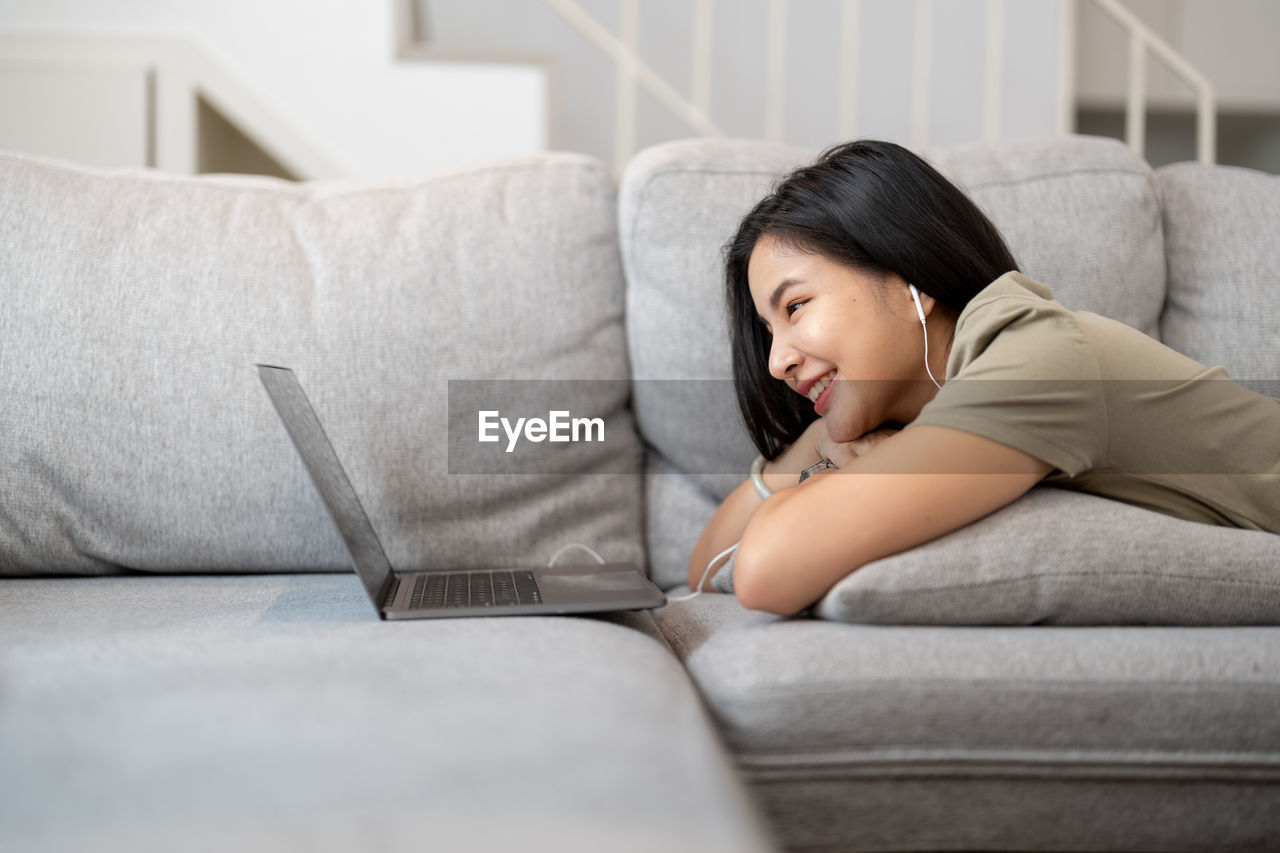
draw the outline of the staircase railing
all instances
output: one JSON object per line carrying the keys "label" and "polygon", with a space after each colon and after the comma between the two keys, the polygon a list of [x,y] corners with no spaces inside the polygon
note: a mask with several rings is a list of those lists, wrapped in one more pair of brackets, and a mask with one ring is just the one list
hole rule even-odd
{"label": "staircase railing", "polygon": [[[619,32],[616,37],[574,0],[544,0],[548,6],[615,62],[617,68],[615,114],[615,167],[620,171],[634,152],[636,133],[636,92],[641,87],[698,135],[723,135],[711,117],[710,88],[714,0],[692,0],[692,51],[689,96],[685,96],[639,57],[637,47],[639,0],[620,0]],[[1138,17],[1115,0],[1088,0],[1128,31],[1130,54],[1125,142],[1142,155],[1145,148],[1146,57],[1149,53],[1162,61],[1196,93],[1198,159],[1209,164],[1215,161],[1215,98],[1209,81]],[[786,35],[788,0],[768,0],[764,138],[782,142],[786,101]],[[910,143],[919,147],[929,141],[931,107],[929,85],[931,70],[934,0],[915,0]],[[857,64],[861,11],[861,0],[843,0],[840,25],[840,46],[837,114],[839,131],[843,138],[855,137],[858,126],[858,91]],[[1005,0],[986,0],[986,59],[984,71],[983,126],[985,138],[999,138],[1003,112],[1001,92],[1005,64],[1002,49]],[[1076,0],[1061,0],[1057,132],[1066,133],[1074,130]]]}
{"label": "staircase railing", "polygon": [[[27,33],[0,37],[0,59],[39,61],[52,59],[145,61],[151,71],[152,165],[171,171],[194,172],[196,97],[203,97],[298,178],[351,174],[352,167],[288,116],[285,106],[267,102],[249,81],[241,79],[204,44],[188,37],[122,38]],[[714,0],[691,0],[691,75],[686,96],[638,56],[640,0],[620,0],[619,32],[615,36],[574,0],[543,0],[547,5],[616,64],[614,158],[619,174],[636,149],[637,93],[642,88],[697,135],[724,135],[711,116],[711,90]],[[1192,89],[1196,96],[1197,158],[1206,164],[1216,161],[1216,111],[1214,91],[1206,78],[1154,31],[1117,0],[1088,0],[1129,33],[1129,52],[1125,139],[1128,145],[1144,154],[1148,55],[1156,57]],[[786,104],[786,34],[789,0],[768,0],[764,137],[782,142]],[[843,0],[841,8],[839,75],[836,106],[839,133],[845,138],[856,136],[859,126],[857,61],[861,30],[861,0]],[[929,142],[931,106],[929,89],[934,0],[915,0],[910,143],[917,147]],[[998,138],[1002,120],[1001,84],[1005,63],[1002,51],[1005,0],[986,0],[986,59],[984,72],[983,133],[989,139]],[[1058,132],[1074,130],[1075,0],[1062,0],[1058,79]]]}
{"label": "staircase railing", "polygon": [[1191,88],[1196,95],[1197,159],[1205,163],[1214,163],[1216,158],[1216,117],[1215,96],[1211,85],[1201,73],[1131,11],[1116,0],[1089,0],[1127,30],[1129,38],[1128,88],[1126,102],[1126,125],[1125,138],[1128,145],[1140,153],[1145,151],[1145,125],[1146,65],[1148,53],[1159,59]]}

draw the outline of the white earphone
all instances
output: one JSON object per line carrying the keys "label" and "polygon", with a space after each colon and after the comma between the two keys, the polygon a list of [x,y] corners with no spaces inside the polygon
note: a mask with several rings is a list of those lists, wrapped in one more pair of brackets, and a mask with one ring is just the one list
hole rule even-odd
{"label": "white earphone", "polygon": [[921,303],[918,290],[914,284],[908,283],[917,311],[920,321],[924,330],[925,344],[925,365],[930,378],[940,391],[941,386],[933,376],[928,359],[928,341],[927,324],[924,312]]}
{"label": "white earphone", "polygon": [[909,288],[916,306],[918,315],[922,325],[926,324],[926,320],[921,303],[918,290],[915,285],[909,283]]}

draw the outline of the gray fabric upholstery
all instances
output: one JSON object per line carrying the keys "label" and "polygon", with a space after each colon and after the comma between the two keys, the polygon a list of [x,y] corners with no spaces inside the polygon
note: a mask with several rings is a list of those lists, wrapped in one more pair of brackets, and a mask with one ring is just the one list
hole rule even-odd
{"label": "gray fabric upholstery", "polygon": [[1155,175],[1162,199],[1168,268],[1168,303],[1162,318],[1161,335],[1166,344],[1209,366],[1224,365],[1236,380],[1265,394],[1280,398],[1280,253],[1280,177],[1244,169],[1195,163],[1179,163],[1161,168]]}
{"label": "gray fabric upholstery", "polygon": [[[651,447],[646,465],[651,477],[646,500],[650,541],[674,539],[681,545],[671,553],[651,554],[651,574],[661,586],[685,582],[687,567],[677,556],[689,553],[718,502],[743,480],[755,452],[744,430],[732,389],[720,252],[742,217],[785,171],[813,159],[818,151],[742,140],[702,139],[657,145],[633,157],[622,178],[619,199],[619,233],[627,282],[627,341],[636,383],[634,405],[637,425]],[[1164,297],[1164,262],[1159,201],[1149,166],[1116,139],[1065,137],[922,150],[945,175],[965,188],[1001,229],[1027,275],[1047,284],[1068,308],[1096,311],[1154,335]],[[694,488],[703,494],[700,511],[689,504]]]}
{"label": "gray fabric upholstery", "polygon": [[[1280,625],[1280,535],[1191,522],[1109,499],[1039,485],[1010,505],[956,531],[902,553],[868,563],[840,580],[811,610],[814,617],[868,624],[964,625]],[[712,586],[721,593],[733,593],[734,554],[712,576]]]}
{"label": "gray fabric upholstery", "polygon": [[[582,540],[610,558],[643,560],[673,596],[683,592],[689,552],[719,500],[744,479],[753,454],[732,396],[720,280],[720,244],[775,177],[818,152],[761,143],[701,139],[637,154],[616,197],[601,164],[552,153],[429,176],[294,185],[267,179],[115,173],[1,154],[0,161],[0,469],[0,572],[343,571],[348,573],[0,580],[0,850],[771,850],[775,834],[789,851],[1274,849],[1280,821],[1280,628],[958,627],[860,624],[748,612],[730,595],[706,593],[647,614],[379,623],[251,367],[258,359],[296,367],[398,568],[544,562],[553,547]],[[1222,268],[1243,290],[1251,270],[1214,255],[1217,177],[1162,171],[1159,197],[1147,165],[1117,142],[1076,137],[925,151],[993,216],[1024,266],[1069,306],[1111,315],[1152,333],[1165,292],[1160,198],[1191,224],[1187,256],[1169,246],[1169,266],[1194,269],[1193,290],[1171,299],[1188,321],[1164,327],[1175,338],[1207,318],[1256,354],[1251,314],[1218,316],[1221,293],[1198,299]],[[930,610],[929,595],[895,585],[963,572],[1021,596],[982,589],[965,603],[1070,623],[1107,590],[1142,591],[1175,616],[1257,612],[1232,580],[1263,581],[1271,540],[1164,518],[1036,489],[986,531],[965,530],[845,584],[823,604],[865,618]],[[612,443],[550,458],[555,474],[476,473],[457,453],[449,400],[476,397],[491,379],[565,380],[608,416]],[[1131,574],[1070,587],[1052,572],[1063,562],[1170,573],[1173,544],[1201,586],[1149,586]],[[1259,233],[1230,257],[1265,258],[1271,232]],[[626,399],[634,369],[634,420]]]}
{"label": "gray fabric upholstery", "polygon": [[1280,832],[1280,717],[1280,632],[1273,628],[963,627],[857,625],[802,618],[786,619],[743,609],[732,596],[706,593],[655,611],[655,618],[703,693],[738,763],[789,850],[1244,850],[1270,847]]}
{"label": "gray fabric upholstery", "polygon": [[685,673],[663,642],[617,617],[525,617],[378,622],[354,575],[234,576],[0,580],[0,849],[33,853],[56,851],[445,851],[767,851],[773,848]]}
{"label": "gray fabric upholstery", "polygon": [[861,567],[836,584],[814,608],[814,614],[827,619],[880,624],[1003,625],[1280,625],[1280,535],[1192,522],[1096,496],[1039,485],[1008,507],[926,544]]}
{"label": "gray fabric upholstery", "polygon": [[[562,154],[518,158],[432,175],[294,184],[267,178],[181,177],[142,171],[106,171],[4,153],[0,162],[0,411],[0,574],[111,573],[126,569],[161,571],[350,571],[350,562],[254,372],[255,360],[295,367],[396,568],[545,564],[559,545],[583,540],[607,559],[643,562],[641,450],[627,405],[630,383],[622,323],[623,283],[616,242],[616,194],[606,169],[586,156]],[[580,445],[554,458],[550,474],[507,476],[459,471],[449,443],[450,380],[614,380],[576,385],[577,396],[606,420],[608,444]]]}

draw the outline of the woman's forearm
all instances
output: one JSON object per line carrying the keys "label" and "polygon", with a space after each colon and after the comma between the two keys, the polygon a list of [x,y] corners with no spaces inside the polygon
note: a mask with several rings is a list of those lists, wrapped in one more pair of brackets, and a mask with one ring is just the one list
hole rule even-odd
{"label": "woman's forearm", "polygon": [[697,589],[705,574],[702,590],[711,590],[710,581],[718,569],[728,562],[729,556],[722,557],[717,567],[708,573],[707,566],[715,556],[738,541],[750,518],[763,501],[749,478],[739,485],[720,505],[708,523],[692,553],[688,569],[690,589]]}
{"label": "woman's forearm", "polygon": [[[749,477],[727,496],[708,523],[691,556],[688,570],[690,587],[695,590],[705,574],[704,590],[711,590],[710,579],[731,558],[726,554],[711,572],[707,572],[708,565],[715,556],[738,542],[756,509],[764,503]],[[816,452],[806,442],[796,441],[776,459],[766,463],[762,473],[767,487],[775,493],[797,486],[800,471],[817,461]]]}

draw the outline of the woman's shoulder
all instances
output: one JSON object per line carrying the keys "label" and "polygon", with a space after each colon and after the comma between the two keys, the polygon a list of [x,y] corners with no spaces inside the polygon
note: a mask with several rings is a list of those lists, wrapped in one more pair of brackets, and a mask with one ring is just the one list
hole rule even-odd
{"label": "woman's shoulder", "polygon": [[[1016,270],[1005,273],[974,295],[958,317],[947,369],[948,379],[994,348],[1037,351],[1047,355],[1054,353],[1060,356],[1063,346],[1072,349],[1087,346],[1087,340],[1074,314],[1055,299],[1048,286]],[[1022,362],[1024,358],[1009,353],[1014,361]]]}
{"label": "woman's shoulder", "polygon": [[1016,270],[1012,270],[1001,275],[973,296],[959,315],[958,326],[973,322],[993,311],[1017,312],[1029,308],[1067,310],[1057,301],[1049,286]]}
{"label": "woman's shoulder", "polygon": [[947,377],[1021,376],[1043,378],[1152,380],[1230,378],[1224,367],[1211,368],[1176,351],[1152,337],[1117,320],[1088,311],[1073,311],[1059,303],[1047,285],[1013,270],[999,277],[973,297],[958,319],[947,368]]}

